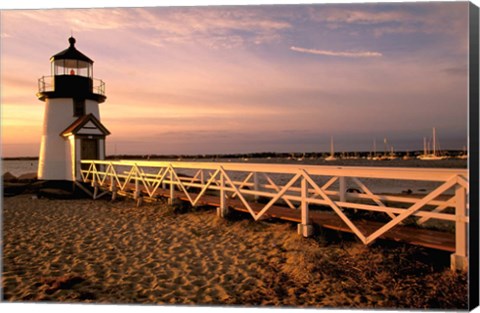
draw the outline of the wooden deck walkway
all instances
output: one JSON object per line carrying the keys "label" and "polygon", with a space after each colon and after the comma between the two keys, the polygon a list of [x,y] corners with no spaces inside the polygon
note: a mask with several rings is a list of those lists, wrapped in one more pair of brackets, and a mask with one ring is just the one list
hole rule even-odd
{"label": "wooden deck walkway", "polygon": [[[407,243],[450,252],[455,252],[455,234],[451,233],[410,226],[397,225],[397,226],[380,236],[381,239]],[[350,233],[354,233],[342,220],[342,219],[333,212],[326,211],[310,210],[309,217],[311,223],[327,229]],[[301,211],[282,206],[274,205],[266,213],[266,218],[276,218],[297,223],[301,223]],[[357,220],[355,223],[361,232],[367,236],[371,234],[384,225],[384,223],[367,220]],[[204,194],[197,203],[197,206],[211,206],[216,207],[220,206],[220,199],[218,195],[208,195]],[[237,211],[250,213],[239,199],[228,199],[228,206],[232,209]],[[155,197],[170,198],[170,190],[158,188],[155,193]],[[261,203],[250,202],[251,209],[257,214],[265,205]],[[175,191],[175,199],[179,200],[189,202],[188,198],[183,192]],[[133,196],[135,189],[135,184],[129,184],[127,191],[120,194],[129,196]],[[198,194],[189,191],[190,197],[195,198]],[[144,188],[140,186],[141,196],[146,194]],[[101,188],[107,192],[109,189],[104,186]]]}

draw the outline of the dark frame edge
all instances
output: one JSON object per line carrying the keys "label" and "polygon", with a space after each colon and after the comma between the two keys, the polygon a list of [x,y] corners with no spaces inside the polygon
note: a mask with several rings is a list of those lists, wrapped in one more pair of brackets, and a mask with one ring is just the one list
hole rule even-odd
{"label": "dark frame edge", "polygon": [[468,307],[470,311],[479,306],[479,209],[479,114],[479,8],[470,1],[469,6],[469,108],[469,174],[470,190],[469,205],[470,209],[469,215],[470,219],[469,232],[469,289]]}

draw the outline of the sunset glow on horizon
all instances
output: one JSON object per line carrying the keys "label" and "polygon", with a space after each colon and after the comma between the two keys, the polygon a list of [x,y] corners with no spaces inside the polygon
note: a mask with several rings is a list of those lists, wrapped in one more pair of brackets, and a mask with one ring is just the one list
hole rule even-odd
{"label": "sunset glow on horizon", "polygon": [[375,137],[379,147],[386,137],[396,150],[422,150],[423,137],[430,137],[434,126],[442,149],[462,149],[467,145],[468,29],[468,2],[431,3],[334,4],[250,6],[177,7],[31,10],[5,10],[1,12],[2,155],[6,157],[21,156],[38,156],[42,130],[44,103],[36,98],[38,78],[50,75],[50,57],[68,47],[68,39],[72,33],[78,50],[94,60],[94,78],[105,81],[107,101],[99,105],[102,122],[112,134],[107,139],[107,154],[219,154],[224,153],[329,151],[330,137],[334,136],[336,151],[370,151]]}

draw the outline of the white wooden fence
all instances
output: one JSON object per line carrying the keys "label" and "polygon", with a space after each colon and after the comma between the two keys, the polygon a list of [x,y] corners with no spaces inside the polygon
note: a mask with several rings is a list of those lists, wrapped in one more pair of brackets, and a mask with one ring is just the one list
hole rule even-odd
{"label": "white wooden fence", "polygon": [[[81,164],[86,164],[89,169],[81,170],[81,181],[90,183],[96,187],[94,197],[99,197],[98,188],[106,189],[114,195],[119,191],[134,190],[135,199],[141,198],[141,191],[149,197],[155,197],[158,190],[169,190],[168,196],[170,201],[176,198],[176,193],[183,193],[193,207],[197,205],[202,197],[213,191],[219,195],[219,210],[222,214],[228,210],[228,200],[238,198],[255,220],[260,220],[273,205],[281,204],[292,209],[301,211],[301,223],[298,230],[305,236],[310,236],[312,231],[309,215],[309,205],[318,205],[330,207],[364,244],[369,244],[408,218],[419,224],[432,220],[446,221],[455,226],[455,252],[452,256],[452,268],[466,269],[467,265],[468,238],[467,233],[469,220],[468,207],[469,181],[467,169],[443,169],[376,167],[315,166],[310,165],[199,162],[117,161],[82,160]],[[364,210],[388,216],[389,220],[382,226],[368,236],[361,232],[355,222],[347,216],[347,210]],[[416,186],[412,192],[385,191],[385,186],[409,185]],[[252,202],[261,198],[268,200],[260,211],[252,209]]]}

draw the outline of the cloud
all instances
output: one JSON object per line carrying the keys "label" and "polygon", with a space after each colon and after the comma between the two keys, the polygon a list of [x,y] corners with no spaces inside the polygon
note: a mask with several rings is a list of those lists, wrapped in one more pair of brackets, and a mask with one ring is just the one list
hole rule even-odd
{"label": "cloud", "polygon": [[347,10],[343,8],[339,9],[335,9],[330,11],[328,15],[324,19],[328,22],[342,22],[350,24],[378,24],[388,22],[402,22],[406,20],[411,20],[411,14],[406,12],[398,11],[391,11],[381,12],[377,11],[357,10]]}
{"label": "cloud", "polygon": [[[157,7],[159,8],[127,8],[60,10],[32,10],[8,12],[6,16],[10,23],[14,22],[22,26],[23,30],[14,30],[18,33],[29,32],[26,21],[30,21],[44,28],[47,27],[56,28],[60,25],[65,25],[64,29],[73,31],[74,35],[83,32],[108,33],[111,37],[116,33],[127,32],[131,43],[136,40],[157,47],[166,47],[172,44],[194,44],[217,49],[232,49],[242,47],[246,45],[256,45],[280,41],[283,37],[285,31],[292,28],[292,24],[278,17],[265,13],[266,9],[260,8],[201,7],[181,8]],[[2,37],[7,37],[3,33]]]}
{"label": "cloud", "polygon": [[318,55],[322,55],[338,57],[348,57],[352,58],[365,57],[379,57],[383,56],[382,53],[373,51],[341,51],[321,50],[304,48],[292,46],[291,45],[290,50],[298,52]]}
{"label": "cloud", "polygon": [[465,21],[468,14],[468,4],[464,2],[448,3],[387,3],[352,5],[334,5],[312,6],[309,11],[309,15],[310,19],[321,23],[325,23],[326,28],[332,30],[344,30],[348,31],[353,28],[360,32],[373,34],[377,38],[394,34],[448,34],[455,36],[465,28]]}
{"label": "cloud", "polygon": [[147,29],[157,32],[155,38],[146,38],[146,42],[160,47],[170,43],[182,44],[194,42],[212,48],[237,48],[249,44],[261,44],[279,40],[283,31],[292,28],[291,23],[263,14],[263,10],[254,8],[236,8],[219,7],[215,8],[194,8],[178,10],[174,8],[170,9],[144,10],[137,11],[139,18],[132,20],[132,26],[145,30]]}
{"label": "cloud", "polygon": [[[119,9],[82,9],[78,10],[62,9],[56,9],[54,10],[23,10],[8,12],[6,12],[6,16],[12,21],[15,21],[20,24],[27,25],[29,24],[24,21],[30,21],[33,23],[39,23],[44,26],[50,26],[55,27],[62,23],[69,26],[71,30],[76,31],[80,30],[85,31],[92,31],[118,29],[127,26],[123,23],[127,21],[128,15]],[[130,25],[131,21],[127,24]]]}
{"label": "cloud", "polygon": [[468,74],[468,66],[466,65],[462,66],[458,66],[446,68],[442,70],[445,73],[449,75],[451,75],[459,77],[466,77]]}

